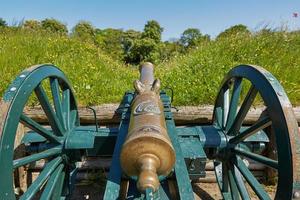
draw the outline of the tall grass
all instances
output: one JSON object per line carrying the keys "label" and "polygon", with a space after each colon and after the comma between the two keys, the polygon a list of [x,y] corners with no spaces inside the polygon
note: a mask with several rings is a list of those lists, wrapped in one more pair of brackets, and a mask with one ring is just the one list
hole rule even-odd
{"label": "tall grass", "polygon": [[90,43],[83,43],[76,39],[65,36],[54,34],[23,31],[7,31],[0,33],[0,92],[1,96],[8,85],[21,71],[29,66],[41,63],[51,63],[60,67],[71,81],[77,97],[79,104],[83,105],[90,104],[97,104],[120,101],[124,92],[132,87],[132,80],[138,77],[138,72],[134,68],[123,65],[120,61],[113,60],[102,52],[97,47]]}
{"label": "tall grass", "polygon": [[185,56],[180,56],[171,60],[170,62],[161,64],[157,73],[161,78],[165,84],[172,86],[176,95],[174,99],[176,105],[186,105],[213,104],[223,78],[226,73],[233,67],[242,64],[250,64],[262,66],[268,70],[278,79],[285,89],[290,99],[294,105],[300,105],[300,32],[295,32],[291,33],[289,32],[282,31],[278,32],[263,32],[257,33],[251,36],[239,35],[229,38],[218,40],[203,44]]}
{"label": "tall grass", "polygon": [[[300,33],[280,31],[278,32],[266,32],[256,33],[251,36],[238,35],[227,38],[200,44],[197,48],[184,55],[180,55],[158,65],[156,69],[156,75],[162,80],[163,86],[171,86],[175,91],[175,105],[188,105],[213,104],[221,82],[227,71],[238,64],[253,64],[262,66],[273,73],[285,88],[289,97],[294,105],[300,105]],[[105,55],[98,47],[91,43],[85,43],[73,38],[55,34],[32,32],[20,30],[1,30],[0,35],[0,92],[1,96],[8,85],[20,71],[31,65],[39,63],[52,63],[60,67],[67,74],[73,85],[80,105],[119,102],[125,91],[132,88],[132,81],[138,77],[138,71],[136,67],[128,66],[120,61],[111,59],[109,55]]]}

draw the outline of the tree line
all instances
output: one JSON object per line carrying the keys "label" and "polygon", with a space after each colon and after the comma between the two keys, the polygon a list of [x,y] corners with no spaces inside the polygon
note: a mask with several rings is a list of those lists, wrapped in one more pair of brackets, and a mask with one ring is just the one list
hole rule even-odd
{"label": "tree line", "polygon": [[[174,39],[167,41],[162,41],[162,33],[164,29],[156,20],[148,20],[144,26],[143,31],[116,29],[111,28],[101,29],[94,27],[89,21],[80,21],[69,32],[67,26],[58,20],[51,18],[47,18],[41,21],[35,20],[27,20],[21,23],[17,26],[8,26],[7,22],[2,18],[0,18],[0,28],[22,29],[22,30],[35,32],[36,31],[43,31],[69,37],[75,38],[83,42],[88,42],[99,47],[105,52],[114,58],[129,64],[138,64],[143,61],[149,61],[157,63],[167,60],[172,57],[189,52],[191,50],[207,43],[211,41],[210,35],[202,34],[200,30],[196,28],[188,28],[182,33],[179,39]],[[251,34],[247,27],[241,24],[228,28],[217,36],[216,40],[229,37],[235,34],[242,34],[249,35]]]}

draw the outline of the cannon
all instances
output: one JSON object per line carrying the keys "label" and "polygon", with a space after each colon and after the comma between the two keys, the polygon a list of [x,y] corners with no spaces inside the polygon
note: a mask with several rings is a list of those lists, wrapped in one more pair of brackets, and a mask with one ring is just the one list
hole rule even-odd
{"label": "cannon", "polygon": [[[118,127],[81,126],[75,95],[70,82],[60,69],[50,64],[37,65],[24,70],[11,84],[3,95],[0,104],[0,200],[29,199],[70,199],[74,188],[78,166],[83,157],[111,157],[111,164],[106,180],[104,196],[98,198],[107,200],[122,199],[178,199],[187,200],[195,198],[191,183],[206,176],[205,167],[208,161],[212,161],[217,183],[223,199],[250,199],[254,196],[259,199],[300,199],[300,139],[298,125],[290,102],[284,90],[277,79],[269,72],[259,66],[243,65],[232,68],[224,78],[215,101],[212,124],[183,126],[176,126],[172,111],[171,98],[167,91],[161,88],[160,81],[154,78],[154,66],[150,63],[144,63],[140,68],[140,79],[134,82],[134,90],[125,92],[117,112],[121,119]],[[270,193],[254,175],[248,167],[248,160],[263,165],[274,173],[275,190]],[[25,188],[21,188],[18,176],[23,168],[40,160],[44,161],[40,172]],[[38,101],[47,118],[46,125],[27,116],[24,110],[32,100]],[[249,110],[258,103],[264,108],[255,123],[250,124],[243,123]],[[17,130],[21,123],[25,128],[25,134],[19,134]]]}

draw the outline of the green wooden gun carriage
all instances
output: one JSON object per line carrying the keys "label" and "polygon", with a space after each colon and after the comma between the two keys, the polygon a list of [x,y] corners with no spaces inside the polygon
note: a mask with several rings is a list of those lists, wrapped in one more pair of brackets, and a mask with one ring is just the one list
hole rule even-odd
{"label": "green wooden gun carriage", "polygon": [[[120,199],[180,199],[185,200],[194,199],[191,181],[206,176],[205,166],[208,161],[213,161],[216,179],[221,193],[224,199],[250,199],[249,189],[260,199],[300,199],[300,139],[297,122],[290,102],[284,90],[275,77],[261,67],[245,65],[236,66],[224,78],[215,102],[212,124],[203,126],[197,125],[176,127],[171,110],[171,99],[165,90],[160,89],[160,81],[154,79],[152,63],[145,63],[140,68],[141,78],[134,83],[135,90],[126,92],[117,112],[122,118],[118,128],[104,128],[96,126],[81,126],[75,97],[70,83],[62,71],[50,64],[38,65],[25,70],[12,82],[2,97],[0,104],[0,200],[27,199],[69,199],[73,192],[77,170],[77,164],[83,157],[94,156],[109,156],[112,160],[108,175],[103,199],[109,200]],[[247,167],[247,159],[264,165],[275,172],[276,191],[273,198]],[[17,175],[20,168],[40,160],[45,160],[42,170],[32,183],[24,190],[20,191]],[[49,125],[45,126],[29,117],[23,111],[32,97],[37,99],[46,116]],[[265,108],[256,122],[250,125],[243,123],[250,108],[259,101]],[[26,134],[16,142],[18,137],[17,131],[19,122],[26,127]],[[20,145],[24,147],[22,156],[16,153]],[[271,148],[272,154],[266,152]]]}

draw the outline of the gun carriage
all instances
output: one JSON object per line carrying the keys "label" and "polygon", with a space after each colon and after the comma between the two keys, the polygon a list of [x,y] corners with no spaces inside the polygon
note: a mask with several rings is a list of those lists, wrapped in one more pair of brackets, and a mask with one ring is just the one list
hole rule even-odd
{"label": "gun carriage", "polygon": [[[104,199],[195,199],[190,182],[206,176],[205,165],[209,160],[213,160],[216,179],[221,193],[224,199],[250,199],[249,189],[260,199],[271,199],[271,196],[248,168],[246,160],[249,159],[272,169],[276,175],[276,190],[273,197],[277,199],[300,199],[300,139],[297,122],[294,115],[291,104],[284,90],[275,77],[261,67],[246,65],[241,65],[234,68],[225,76],[215,102],[212,124],[177,127],[173,119],[170,95],[160,88],[160,81],[154,78],[154,66],[150,63],[144,63],[140,68],[140,79],[134,82],[134,91],[127,91],[117,111],[121,117],[119,128],[104,128],[96,126],[81,126],[75,96],[70,83],[62,71],[53,65],[47,64],[35,66],[25,70],[12,82],[3,96],[0,105],[0,200],[23,199],[69,199],[74,188],[77,167],[76,163],[81,161],[82,157],[93,156],[111,157],[112,161],[105,187]],[[15,176],[20,168],[42,159],[46,161],[37,178],[24,190],[16,192],[20,184]],[[44,126],[26,115],[23,111],[31,98],[36,98],[46,115],[49,126]],[[261,102],[265,108],[256,122],[251,125],[244,124],[243,122],[249,110],[256,102]],[[16,143],[19,122],[28,128],[25,135]],[[20,156],[16,152],[21,145],[26,153]],[[272,155],[266,153],[266,149],[272,144]]]}

